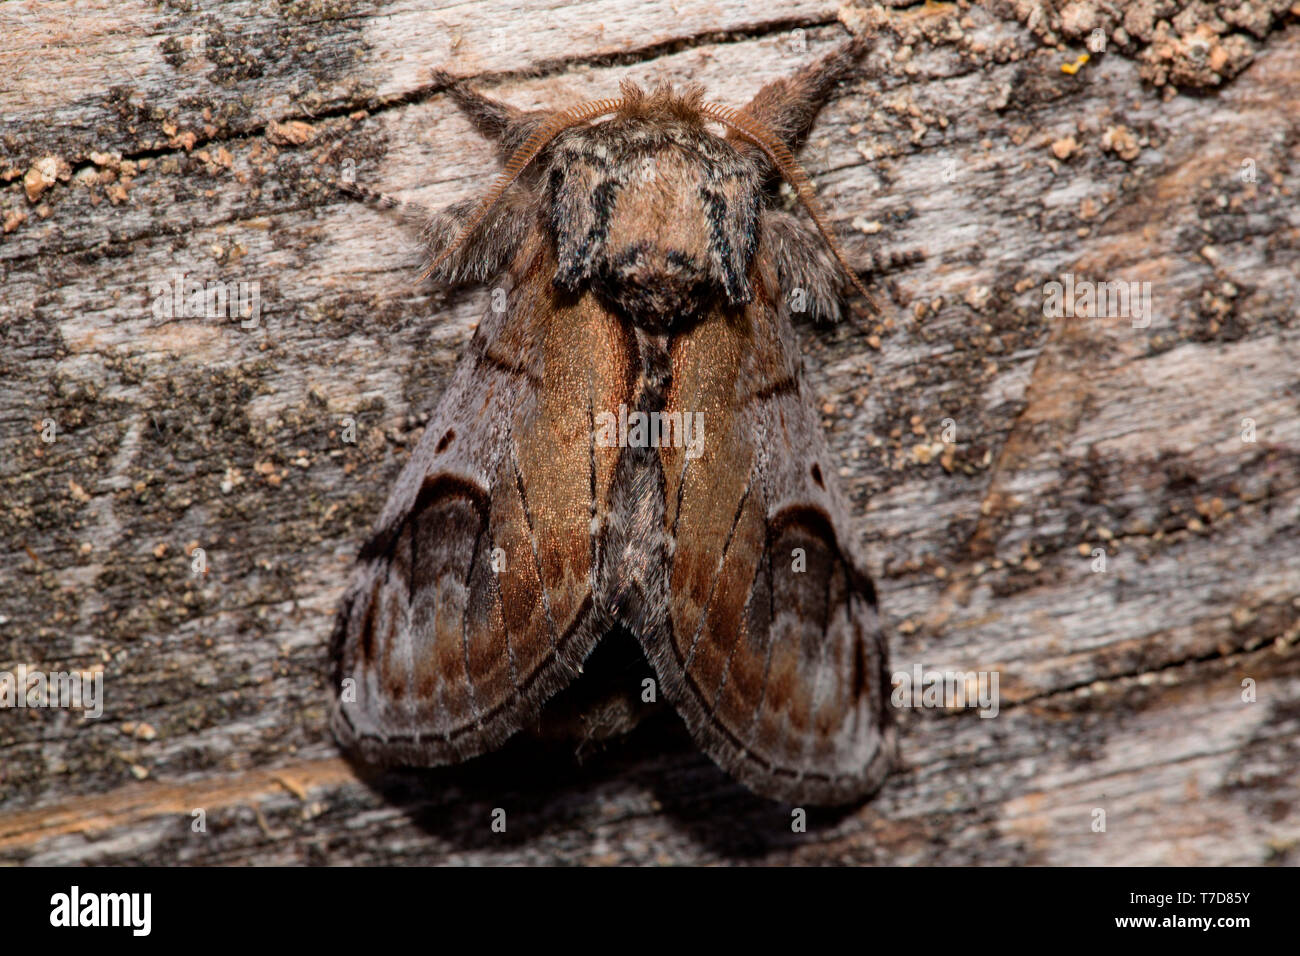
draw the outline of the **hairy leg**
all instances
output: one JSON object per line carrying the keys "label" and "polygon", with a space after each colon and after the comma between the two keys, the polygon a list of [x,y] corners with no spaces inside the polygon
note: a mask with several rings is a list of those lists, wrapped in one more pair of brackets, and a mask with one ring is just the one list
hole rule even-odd
{"label": "hairy leg", "polygon": [[[496,275],[509,264],[536,216],[535,197],[529,189],[516,188],[499,202],[456,252],[440,265],[434,277],[437,282],[452,285],[485,281]],[[405,224],[419,229],[427,265],[435,261],[444,250],[455,242],[464,228],[472,221],[479,205],[479,200],[466,200],[437,210],[393,197],[360,184],[337,181],[340,190],[377,208],[396,211]]]}
{"label": "hairy leg", "polygon": [[[435,281],[452,285],[483,282],[493,278],[509,265],[535,222],[537,213],[536,198],[532,191],[517,185],[498,202],[459,247],[431,274]],[[456,242],[465,226],[474,219],[480,204],[480,200],[467,200],[447,207],[431,215],[423,226],[422,238],[428,265],[435,262],[447,248]]]}
{"label": "hairy leg", "polygon": [[777,210],[765,210],[762,220],[763,238],[776,269],[779,286],[787,306],[796,319],[803,317],[817,324],[838,322],[842,316],[840,287],[843,282],[841,270],[822,238],[791,213]]}
{"label": "hairy leg", "polygon": [[[843,317],[841,292],[845,277],[822,237],[801,218],[788,212],[768,209],[764,212],[762,223],[764,241],[775,266],[781,291],[796,319],[801,315],[816,324],[835,323]],[[895,252],[869,249],[853,255],[859,265],[854,269],[860,277],[878,276],[915,264],[925,257],[917,250]],[[795,297],[795,290],[802,293]]]}

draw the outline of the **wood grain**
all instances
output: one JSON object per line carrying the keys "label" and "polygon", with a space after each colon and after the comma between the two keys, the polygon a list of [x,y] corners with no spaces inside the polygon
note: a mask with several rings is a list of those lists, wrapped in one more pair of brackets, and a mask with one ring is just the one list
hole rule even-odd
{"label": "wood grain", "polygon": [[[671,714],[649,720],[623,741],[581,747],[520,741],[461,769],[364,776],[340,760],[326,730],[326,638],[348,567],[487,301],[486,289],[447,295],[419,282],[414,233],[327,187],[349,159],[358,180],[435,207],[476,196],[492,178],[493,154],[428,79],[441,66],[524,108],[612,95],[623,77],[702,82],[713,100],[734,105],[827,48],[880,15],[828,2],[293,2],[199,3],[7,3],[0,6],[0,383],[0,668],[102,669],[107,703],[97,722],[64,710],[0,710],[0,861],[32,863],[516,863],[1295,864],[1300,833],[1300,217],[1300,10],[1280,5],[1257,31],[1229,20],[1216,42],[1250,55],[1205,87],[1155,86],[1156,39],[1095,56],[1071,75],[1087,27],[1033,3],[901,5],[864,70],[823,112],[801,157],[853,259],[909,252],[883,274],[892,317],[872,328],[801,329],[807,363],[880,594],[894,668],[999,672],[1000,712],[900,710],[903,766],[874,801],[849,813],[812,815],[807,833],[791,833],[789,808],[755,799],[701,757]],[[261,320],[156,317],[150,288],[179,270],[204,282],[258,282]],[[1152,319],[1044,316],[1044,284],[1067,273],[1086,280],[1151,282]],[[489,829],[496,807],[507,810],[506,834]],[[204,548],[208,573],[192,573],[193,548]]]}

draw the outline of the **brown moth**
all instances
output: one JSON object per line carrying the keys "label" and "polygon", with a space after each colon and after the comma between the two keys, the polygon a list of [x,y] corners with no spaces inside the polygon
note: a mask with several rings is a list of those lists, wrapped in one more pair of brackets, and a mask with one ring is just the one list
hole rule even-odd
{"label": "brown moth", "polygon": [[[823,102],[869,44],[857,39],[789,78],[769,83],[740,111],[703,102],[701,90],[622,86],[622,96],[554,113],[517,111],[439,76],[458,105],[506,157],[505,172],[481,202],[454,205],[430,218],[426,231],[432,276],[445,283],[493,281],[505,291],[505,309],[487,311],[361,553],[339,613],[332,644],[338,693],[331,720],[340,744],[367,762],[428,766],[459,762],[496,747],[521,728],[537,725],[544,703],[576,679],[597,643],[614,630],[634,637],[699,747],[759,795],[801,803],[838,804],[859,800],[880,786],[894,753],[894,728],[887,708],[886,643],[878,621],[874,586],[863,570],[803,370],[790,312],[794,294],[814,320],[838,320],[842,277],[862,288],[817,214],[810,187],[791,156]],[[792,183],[822,235],[771,203],[763,187],[778,173]]]}

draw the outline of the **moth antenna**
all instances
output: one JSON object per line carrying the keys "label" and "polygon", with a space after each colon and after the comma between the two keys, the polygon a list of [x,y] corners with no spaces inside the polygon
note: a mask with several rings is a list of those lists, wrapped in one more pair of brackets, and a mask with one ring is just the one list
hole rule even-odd
{"label": "moth antenna", "polygon": [[720,104],[706,103],[699,108],[701,113],[736,131],[759,147],[769,158],[783,177],[794,189],[836,259],[853,285],[869,304],[877,315],[882,310],[848,263],[841,247],[824,222],[811,183],[791,152],[766,125],[740,111]]}
{"label": "moth antenna", "polygon": [[579,104],[554,115],[541,124],[510,157],[503,171],[479,205],[475,213],[453,241],[422,273],[421,280],[430,276],[453,254],[463,245],[506,191],[553,138],[567,128],[592,118],[619,110],[624,104],[624,99],[606,98]]}

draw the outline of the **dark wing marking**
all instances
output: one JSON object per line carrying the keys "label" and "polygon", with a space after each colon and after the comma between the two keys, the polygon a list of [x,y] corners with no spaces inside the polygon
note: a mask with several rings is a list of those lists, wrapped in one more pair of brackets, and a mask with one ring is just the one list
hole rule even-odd
{"label": "dark wing marking", "polygon": [[761,258],[755,299],[741,316],[716,313],[677,337],[671,345],[673,379],[666,406],[669,412],[704,412],[703,454],[692,462],[679,447],[661,449],[666,495],[666,522],[675,532],[669,627],[640,635],[647,653],[699,745],[725,769],[758,793],[795,802],[844,803],[863,798],[881,785],[894,753],[894,730],[887,707],[886,645],[878,622],[874,589],[857,562],[819,421],[801,378],[798,346],[789,319],[775,302],[773,270]]}
{"label": "dark wing marking", "polygon": [[[549,283],[556,264],[547,244],[536,234],[522,251],[505,313],[487,312],[362,552],[336,621],[333,645],[337,689],[332,725],[343,746],[374,762],[431,765],[457,761],[493,748],[537,715],[544,701],[571,682],[605,628],[592,602],[595,533],[613,476],[616,450],[593,446],[592,408],[616,408],[628,395],[625,329],[601,309],[557,298]],[[355,701],[343,685],[351,677]]]}

